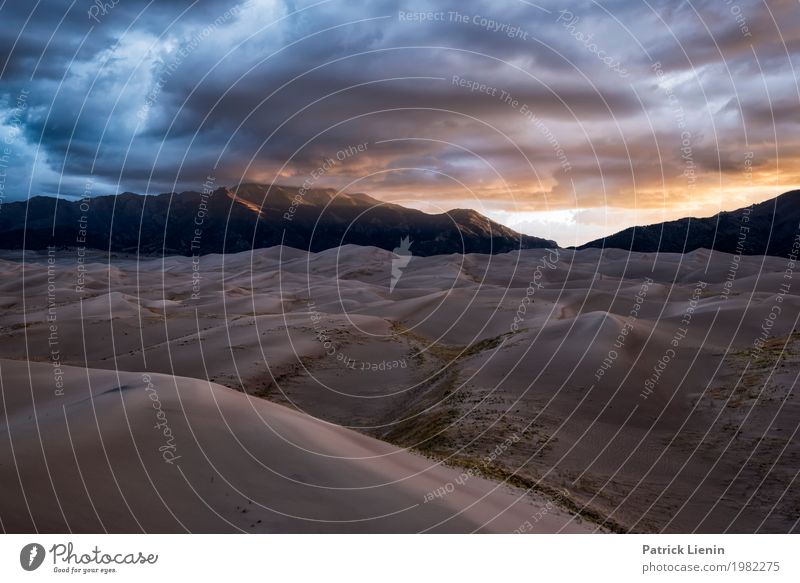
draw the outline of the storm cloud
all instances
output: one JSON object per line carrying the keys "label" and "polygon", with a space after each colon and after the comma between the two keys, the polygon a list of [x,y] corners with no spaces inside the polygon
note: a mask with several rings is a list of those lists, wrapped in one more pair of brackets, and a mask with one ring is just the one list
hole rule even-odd
{"label": "storm cloud", "polygon": [[[246,181],[300,185],[328,158],[338,160],[315,184],[343,188],[427,210],[470,206],[525,232],[571,244],[616,231],[637,221],[709,214],[769,198],[798,185],[800,91],[796,75],[800,50],[800,7],[795,1],[589,2],[565,9],[563,3],[510,0],[495,2],[210,0],[153,2],[139,0],[45,1],[0,3],[0,145],[2,200],[17,200],[40,194],[72,197],[129,191],[153,193],[198,189],[208,176],[227,186]],[[340,154],[363,144],[357,154]]]}

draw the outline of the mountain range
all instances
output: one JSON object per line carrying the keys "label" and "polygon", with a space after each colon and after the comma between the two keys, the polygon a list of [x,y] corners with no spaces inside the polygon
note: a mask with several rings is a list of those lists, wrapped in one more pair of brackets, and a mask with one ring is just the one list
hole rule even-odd
{"label": "mountain range", "polygon": [[150,255],[189,255],[213,253],[231,253],[283,244],[288,246],[315,252],[347,244],[368,245],[390,250],[398,247],[404,238],[410,238],[410,252],[422,256],[458,253],[499,253],[518,249],[556,247],[555,241],[524,235],[493,221],[473,210],[457,209],[439,214],[431,214],[378,200],[365,194],[348,194],[329,189],[302,190],[294,187],[241,184],[237,187],[143,196],[129,192],[74,201],[36,195],[27,201],[6,203],[0,211],[0,248],[41,250],[47,247],[85,247],[116,252]]}
{"label": "mountain range", "polygon": [[[231,188],[143,196],[129,192],[80,200],[38,196],[25,201],[7,203],[0,207],[0,248],[41,250],[47,247],[85,247],[114,252],[150,255],[187,255],[236,252],[281,244],[313,252],[350,244],[394,250],[408,236],[411,254],[423,256],[458,253],[501,253],[519,249],[558,247],[555,241],[521,234],[470,209],[456,209],[434,215],[376,199],[364,193],[347,194],[330,189],[312,189],[247,183]],[[614,248],[639,252],[685,253],[701,248],[736,254],[786,256],[797,252],[800,241],[800,189],[757,204],[705,218],[685,218],[651,225],[631,227],[575,248]]]}
{"label": "mountain range", "polygon": [[795,240],[800,233],[800,190],[794,190],[763,202],[728,212],[722,212],[707,218],[686,218],[645,226],[632,227],[606,237],[598,239],[577,247],[578,249],[606,247],[641,252],[654,252],[685,253],[701,248],[705,248],[734,254],[753,255],[769,255],[786,257],[797,251]]}

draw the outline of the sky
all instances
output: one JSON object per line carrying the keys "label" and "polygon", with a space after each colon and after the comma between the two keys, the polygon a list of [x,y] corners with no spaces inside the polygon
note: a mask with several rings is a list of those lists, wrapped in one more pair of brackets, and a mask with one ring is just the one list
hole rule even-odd
{"label": "sky", "polygon": [[636,225],[689,216],[705,216],[763,201],[800,185],[800,3],[796,0],[533,2],[525,0],[429,2],[422,1],[168,0],[0,0],[0,204],[43,194],[70,198],[127,192],[152,194],[250,182],[342,189],[432,212],[470,207],[521,232],[556,240],[562,246],[578,244]]}

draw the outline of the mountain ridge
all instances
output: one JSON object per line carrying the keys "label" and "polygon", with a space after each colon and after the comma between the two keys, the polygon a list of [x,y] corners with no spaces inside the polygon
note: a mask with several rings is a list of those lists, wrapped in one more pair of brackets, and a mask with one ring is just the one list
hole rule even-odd
{"label": "mountain ridge", "polygon": [[786,257],[797,252],[796,238],[800,236],[800,190],[791,190],[771,199],[730,211],[723,211],[707,218],[688,217],[649,225],[631,227],[573,248],[578,250],[592,248],[614,248],[637,252],[687,253],[702,248],[734,254],[751,255],[769,255]]}
{"label": "mountain ridge", "polygon": [[316,252],[346,244],[379,247],[390,251],[399,245],[402,238],[410,237],[414,244],[414,253],[421,256],[457,253],[498,253],[530,248],[556,247],[553,241],[521,234],[469,209],[457,209],[434,215],[379,200],[363,193],[342,193],[332,189],[303,189],[295,187],[243,183],[235,187],[145,195],[128,192],[76,200],[36,195],[27,200],[5,203],[0,214],[0,248],[40,250],[50,247],[84,247],[115,252],[149,255],[200,255],[212,253],[232,253],[258,248],[282,245]]}

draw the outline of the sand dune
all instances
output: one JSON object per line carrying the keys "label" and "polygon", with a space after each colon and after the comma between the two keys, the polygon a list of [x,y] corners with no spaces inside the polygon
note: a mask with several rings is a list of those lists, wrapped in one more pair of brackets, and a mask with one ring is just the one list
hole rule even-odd
{"label": "sand dune", "polygon": [[[106,529],[121,530],[422,531],[514,531],[527,520],[537,531],[582,530],[786,532],[794,529],[800,512],[797,375],[800,358],[800,301],[783,258],[741,257],[702,250],[683,255],[593,249],[413,257],[391,289],[393,254],[380,249],[346,246],[315,254],[279,247],[237,254],[156,259],[90,258],[81,291],[75,251],[60,250],[49,267],[46,256],[9,254],[0,266],[8,276],[0,281],[0,348],[10,441],[2,447],[5,529],[33,528],[25,503],[12,511],[21,494],[13,460],[32,460],[21,474],[37,529]],[[160,436],[153,428],[144,374],[150,374],[182,446],[181,473],[155,455]],[[422,503],[427,493],[454,481],[466,468],[479,475],[434,502]],[[64,397],[53,396],[53,349],[69,374]],[[73,456],[66,422],[79,449]],[[547,518],[530,519],[545,504]],[[50,484],[42,453],[54,470]]]}
{"label": "sand dune", "polygon": [[[63,394],[57,394],[51,365],[0,361],[4,397],[4,427],[11,439],[2,446],[3,526],[7,531],[72,532],[224,532],[233,531],[256,532],[511,532],[548,506],[547,499],[463,473],[365,436],[208,382],[179,377],[63,367]],[[570,522],[565,512],[551,508],[537,523],[537,530],[545,532],[564,527],[577,533],[588,528]]]}

